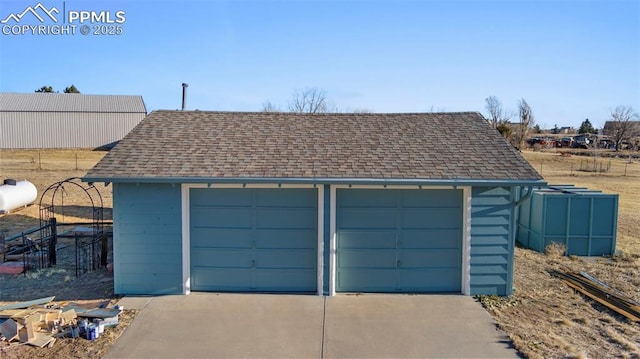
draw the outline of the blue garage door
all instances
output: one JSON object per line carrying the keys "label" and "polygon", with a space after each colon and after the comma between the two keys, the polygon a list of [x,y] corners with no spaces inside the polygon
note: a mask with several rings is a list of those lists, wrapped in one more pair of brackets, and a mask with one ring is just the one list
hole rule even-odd
{"label": "blue garage door", "polygon": [[336,290],[350,292],[461,292],[461,282],[463,203],[461,190],[396,190],[338,189],[337,194],[337,275]]}
{"label": "blue garage door", "polygon": [[311,292],[317,289],[317,193],[315,189],[203,189],[190,189],[190,242],[191,288],[195,291],[216,291],[297,292]]}

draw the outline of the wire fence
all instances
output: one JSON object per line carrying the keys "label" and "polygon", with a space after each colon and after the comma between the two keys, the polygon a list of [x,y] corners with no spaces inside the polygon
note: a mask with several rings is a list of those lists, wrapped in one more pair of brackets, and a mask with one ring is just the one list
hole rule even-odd
{"label": "wire fence", "polygon": [[637,156],[615,157],[598,155],[597,153],[593,154],[581,153],[583,154],[559,153],[558,156],[553,156],[549,158],[537,158],[529,160],[532,165],[542,176],[554,176],[558,177],[569,176],[599,176],[622,177],[640,177],[640,160]]}
{"label": "wire fence", "polygon": [[76,150],[71,149],[67,150],[44,150],[0,150],[0,170],[9,171],[15,171],[19,170],[26,171],[48,171],[71,170],[87,170],[93,167],[106,153],[101,151],[83,150],[82,149]]}

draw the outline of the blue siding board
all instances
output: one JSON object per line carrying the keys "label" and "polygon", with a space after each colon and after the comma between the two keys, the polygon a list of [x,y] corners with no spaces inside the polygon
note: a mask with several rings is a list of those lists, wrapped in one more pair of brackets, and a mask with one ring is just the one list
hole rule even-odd
{"label": "blue siding board", "polygon": [[475,283],[473,284],[479,286],[488,285],[495,286],[501,288],[499,293],[503,295],[505,289],[500,287],[505,287],[507,284],[507,273],[499,274],[488,274],[484,273],[479,275],[473,274],[471,276],[471,280]]}
{"label": "blue siding board", "polygon": [[473,226],[478,226],[478,227],[486,225],[487,226],[497,226],[495,225],[510,226],[510,217],[507,213],[506,215],[486,215],[482,216],[478,215],[474,217],[472,215],[471,224]]}
{"label": "blue siding board", "polygon": [[487,274],[503,274],[507,273],[507,268],[506,264],[500,265],[482,265],[478,264],[471,267],[470,275],[471,273],[472,277],[474,275]]}
{"label": "blue siding board", "polygon": [[507,245],[475,245],[471,247],[471,256],[480,255],[508,255],[509,249]]}
{"label": "blue siding board", "polygon": [[481,294],[491,294],[506,295],[510,294],[512,289],[513,251],[513,196],[512,189],[507,187],[474,187],[472,191],[471,226],[470,234],[471,238],[471,248],[470,289],[472,295]]}
{"label": "blue siding board", "polygon": [[118,294],[132,294],[149,295],[182,293],[181,214],[181,196],[180,187],[169,184],[135,184],[113,183],[114,221],[114,291]]}
{"label": "blue siding board", "polygon": [[473,237],[473,244],[476,245],[480,246],[485,245],[489,245],[508,246],[509,244],[508,238],[503,237],[505,236],[501,236],[495,235],[497,236],[482,235],[484,236],[477,236]]}
{"label": "blue siding board", "polygon": [[[500,264],[504,264],[505,265],[509,264],[509,260],[508,256],[504,255],[475,255],[470,257],[470,261],[472,268],[475,265]],[[470,284],[473,286],[473,283]]]}
{"label": "blue siding board", "polygon": [[507,239],[510,232],[509,225],[499,225],[501,224],[495,225],[473,225],[472,223],[471,230],[471,234],[472,238],[476,236],[493,236],[497,235],[506,236]]}

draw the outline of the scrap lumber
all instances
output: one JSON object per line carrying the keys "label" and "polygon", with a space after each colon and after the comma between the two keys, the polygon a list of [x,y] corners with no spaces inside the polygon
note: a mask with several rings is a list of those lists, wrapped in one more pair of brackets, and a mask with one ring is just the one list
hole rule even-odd
{"label": "scrap lumber", "polygon": [[640,304],[636,302],[632,299],[613,289],[604,283],[592,277],[585,273],[579,273],[552,271],[551,274],[559,278],[572,288],[612,310],[635,322],[640,322]]}
{"label": "scrap lumber", "polygon": [[36,333],[35,337],[31,340],[26,342],[28,344],[33,346],[42,348],[48,345],[49,344],[53,344],[50,342],[55,341],[55,338],[49,335],[41,333]]}
{"label": "scrap lumber", "polygon": [[76,309],[72,309],[67,311],[62,311],[60,314],[60,318],[64,319],[64,323],[70,323],[72,320],[77,318],[77,314],[75,310]]}
{"label": "scrap lumber", "polygon": [[90,308],[92,309],[85,308],[74,303],[71,303],[62,308],[63,312],[74,310],[78,317],[91,318],[99,318],[101,319],[106,318],[110,318],[118,315],[121,312],[117,309],[109,308]]}
{"label": "scrap lumber", "polygon": [[9,342],[13,340],[18,337],[19,330],[21,329],[21,325],[11,319],[8,319],[0,325],[0,334],[2,334],[2,336],[6,338],[7,342]]}
{"label": "scrap lumber", "polygon": [[9,310],[4,310],[0,311],[0,318],[11,318],[15,316],[20,316],[25,314],[28,312],[24,309],[7,309]]}
{"label": "scrap lumber", "polygon": [[35,300],[15,303],[2,306],[0,306],[0,311],[6,310],[9,309],[17,309],[28,308],[32,306],[41,305],[47,304],[48,303],[54,300],[55,296],[51,296],[53,297],[48,297],[36,299]]}

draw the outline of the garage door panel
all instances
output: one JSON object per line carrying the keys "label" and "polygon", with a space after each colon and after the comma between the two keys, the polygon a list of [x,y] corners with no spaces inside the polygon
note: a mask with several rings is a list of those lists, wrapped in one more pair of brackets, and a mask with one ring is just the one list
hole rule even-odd
{"label": "garage door panel", "polygon": [[311,249],[315,251],[317,244],[317,240],[311,240],[309,239],[317,237],[317,232],[315,229],[303,230],[274,229],[257,231],[252,237],[255,243],[255,248],[259,249],[276,248],[301,249]]}
{"label": "garage door panel", "polygon": [[389,288],[397,288],[397,275],[395,269],[379,269],[350,269],[342,270],[337,273],[337,288],[349,288],[350,291],[359,292],[357,291],[374,292],[385,292],[389,291]]}
{"label": "garage door panel", "polygon": [[205,267],[232,268],[236,267],[241,268],[252,268],[254,259],[251,251],[245,250],[237,250],[214,248],[195,248],[194,246],[191,256],[191,262],[194,267]]}
{"label": "garage door panel", "polygon": [[251,290],[254,286],[253,281],[252,269],[226,268],[205,268],[193,267],[191,271],[191,282],[192,288],[197,288],[197,290],[210,290],[233,291],[246,291]]}
{"label": "garage door panel", "polygon": [[[397,202],[398,200],[396,195],[390,191],[379,191],[363,189],[350,189],[348,190],[339,190],[340,194],[340,206],[343,208],[349,208],[353,207],[358,208],[370,208],[374,207],[379,208],[393,208],[397,207]],[[373,192],[377,192],[373,196]]]}
{"label": "garage door panel", "polygon": [[196,228],[200,227],[209,228],[252,228],[252,208],[227,208],[199,207],[192,210],[190,215],[192,226]]}
{"label": "garage door panel", "polygon": [[231,207],[251,207],[252,203],[252,193],[243,189],[234,189],[198,188],[190,190],[190,204],[196,207],[202,205],[208,206]]}
{"label": "garage door panel", "polygon": [[363,248],[375,249],[378,248],[395,248],[396,244],[396,230],[381,230],[377,231],[365,230],[345,230],[340,232],[339,240],[337,241],[338,249]]}
{"label": "garage door panel", "polygon": [[314,291],[316,287],[315,283],[317,274],[314,269],[298,269],[294,270],[274,269],[267,269],[256,272],[256,289],[262,291]]}
{"label": "garage door panel", "polygon": [[315,268],[316,254],[314,250],[277,250],[258,250],[255,254],[255,266],[260,269],[264,268],[299,269],[311,269]]}
{"label": "garage door panel", "polygon": [[459,228],[462,216],[459,208],[424,208],[422,209],[412,208],[410,209],[402,209],[401,213],[402,219],[401,224],[403,228],[433,229],[438,228]]}
{"label": "garage door panel", "polygon": [[448,248],[454,248],[459,249],[459,241],[456,239],[461,238],[461,231],[457,229],[449,230],[450,229],[440,230],[403,230],[400,236],[399,247],[403,249],[427,249],[431,248],[435,249]]}
{"label": "garage door panel", "polygon": [[412,250],[403,250],[398,252],[399,267],[404,269],[409,268],[457,268],[460,266],[461,258],[460,251],[456,249],[435,249],[423,250],[414,249]]}
{"label": "garage door panel", "polygon": [[336,193],[337,269],[336,291],[400,292],[460,292],[462,272],[462,249],[463,203],[462,190],[362,190],[340,189]]}
{"label": "garage door panel", "polygon": [[317,286],[317,189],[240,189],[191,189],[190,222],[190,238],[191,288],[195,291],[283,291],[290,292],[315,290]]}
{"label": "garage door panel", "polygon": [[316,209],[313,205],[317,199],[317,194],[315,191],[307,189],[286,189],[286,191],[269,190],[257,191],[255,193],[255,206],[260,207],[287,208],[303,208]]}
{"label": "garage door panel", "polygon": [[420,270],[401,270],[398,285],[403,291],[418,292],[456,292],[461,291],[461,280],[459,271],[452,268],[436,268],[438,269]]}
{"label": "garage door panel", "polygon": [[373,228],[380,229],[393,229],[397,227],[396,220],[395,210],[368,208],[345,208],[340,210],[340,214],[337,218],[337,225],[342,229],[369,229]]}
{"label": "garage door panel", "polygon": [[191,243],[192,247],[204,247],[227,248],[242,248],[247,249],[252,247],[252,235],[253,231],[250,229],[226,229],[204,228],[191,228]]}
{"label": "garage door panel", "polygon": [[317,227],[317,222],[316,209],[302,208],[304,209],[295,208],[293,209],[272,208],[268,209],[258,209],[255,211],[256,217],[256,227],[259,229],[279,228],[298,229],[312,229]]}
{"label": "garage door panel", "polygon": [[380,250],[372,249],[370,250],[362,249],[360,250],[344,250],[340,252],[342,254],[338,258],[338,266],[341,268],[395,268],[397,264],[397,259],[394,251],[386,250]]}
{"label": "garage door panel", "polygon": [[413,207],[418,208],[443,208],[450,207],[459,208],[462,204],[462,197],[461,193],[452,193],[452,190],[447,190],[444,189],[440,190],[410,191],[412,190],[403,191],[401,199],[402,208],[409,208]]}

